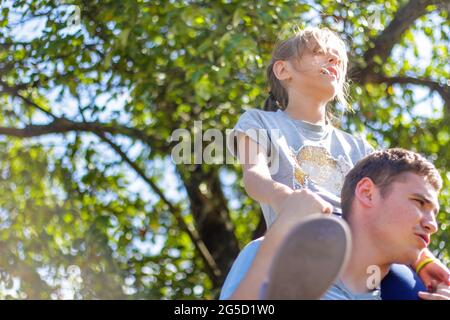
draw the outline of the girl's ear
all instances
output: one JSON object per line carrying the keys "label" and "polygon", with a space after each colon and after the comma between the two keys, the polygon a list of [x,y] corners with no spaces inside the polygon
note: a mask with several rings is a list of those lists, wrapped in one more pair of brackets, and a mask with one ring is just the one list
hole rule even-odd
{"label": "girl's ear", "polygon": [[274,73],[278,80],[282,81],[283,80],[287,80],[291,78],[291,76],[288,69],[287,62],[282,60],[279,60],[275,62],[272,69]]}
{"label": "girl's ear", "polygon": [[365,177],[358,182],[355,189],[355,195],[356,201],[357,201],[364,207],[372,207],[374,204],[374,198],[376,190],[376,187],[374,183],[369,177]]}

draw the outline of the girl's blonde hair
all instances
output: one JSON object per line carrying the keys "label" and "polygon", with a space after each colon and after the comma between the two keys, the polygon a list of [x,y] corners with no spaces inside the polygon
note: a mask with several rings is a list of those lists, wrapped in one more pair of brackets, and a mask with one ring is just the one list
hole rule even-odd
{"label": "girl's blonde hair", "polygon": [[[289,60],[300,59],[305,52],[315,53],[319,51],[327,52],[331,49],[336,50],[341,61],[341,76],[339,80],[339,88],[335,98],[343,105],[345,109],[352,109],[347,101],[347,97],[348,85],[346,79],[348,60],[345,44],[336,33],[326,28],[315,28],[315,27],[296,31],[292,36],[278,44],[274,50],[269,64],[266,71],[270,89],[269,96],[266,101],[265,106],[265,110],[275,110],[278,108],[285,109],[289,102],[287,92],[280,80],[278,80],[273,71],[274,62],[281,60]],[[328,118],[330,114],[328,110]]]}

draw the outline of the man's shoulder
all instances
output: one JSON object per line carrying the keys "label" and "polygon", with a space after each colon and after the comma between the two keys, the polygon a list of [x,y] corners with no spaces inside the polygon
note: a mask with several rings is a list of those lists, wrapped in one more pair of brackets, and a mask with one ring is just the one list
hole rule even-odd
{"label": "man's shoulder", "polygon": [[378,288],[366,293],[357,294],[348,289],[342,282],[338,280],[334,283],[324,295],[321,299],[324,300],[381,300],[380,288]]}

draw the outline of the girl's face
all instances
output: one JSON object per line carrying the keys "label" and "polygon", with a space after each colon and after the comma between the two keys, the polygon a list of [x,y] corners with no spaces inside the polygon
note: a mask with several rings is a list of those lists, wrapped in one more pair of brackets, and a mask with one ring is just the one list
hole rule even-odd
{"label": "girl's face", "polygon": [[289,74],[288,81],[285,83],[288,93],[294,91],[302,95],[311,95],[322,100],[331,101],[342,88],[344,77],[345,77],[343,64],[340,58],[337,50],[329,49],[327,53],[322,50],[317,50],[312,52],[308,50],[298,59],[287,61],[286,68]]}

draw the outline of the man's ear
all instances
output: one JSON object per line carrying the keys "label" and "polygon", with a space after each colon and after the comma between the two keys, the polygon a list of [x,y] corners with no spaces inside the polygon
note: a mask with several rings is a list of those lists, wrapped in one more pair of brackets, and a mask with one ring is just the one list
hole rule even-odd
{"label": "man's ear", "polygon": [[373,207],[374,205],[374,201],[375,191],[376,187],[373,181],[368,177],[365,177],[359,181],[356,186],[355,191],[355,197],[360,204],[365,207]]}
{"label": "man's ear", "polygon": [[291,78],[290,72],[289,72],[287,64],[288,62],[283,60],[279,60],[274,63],[273,68],[274,75],[276,76],[278,80],[286,80]]}

